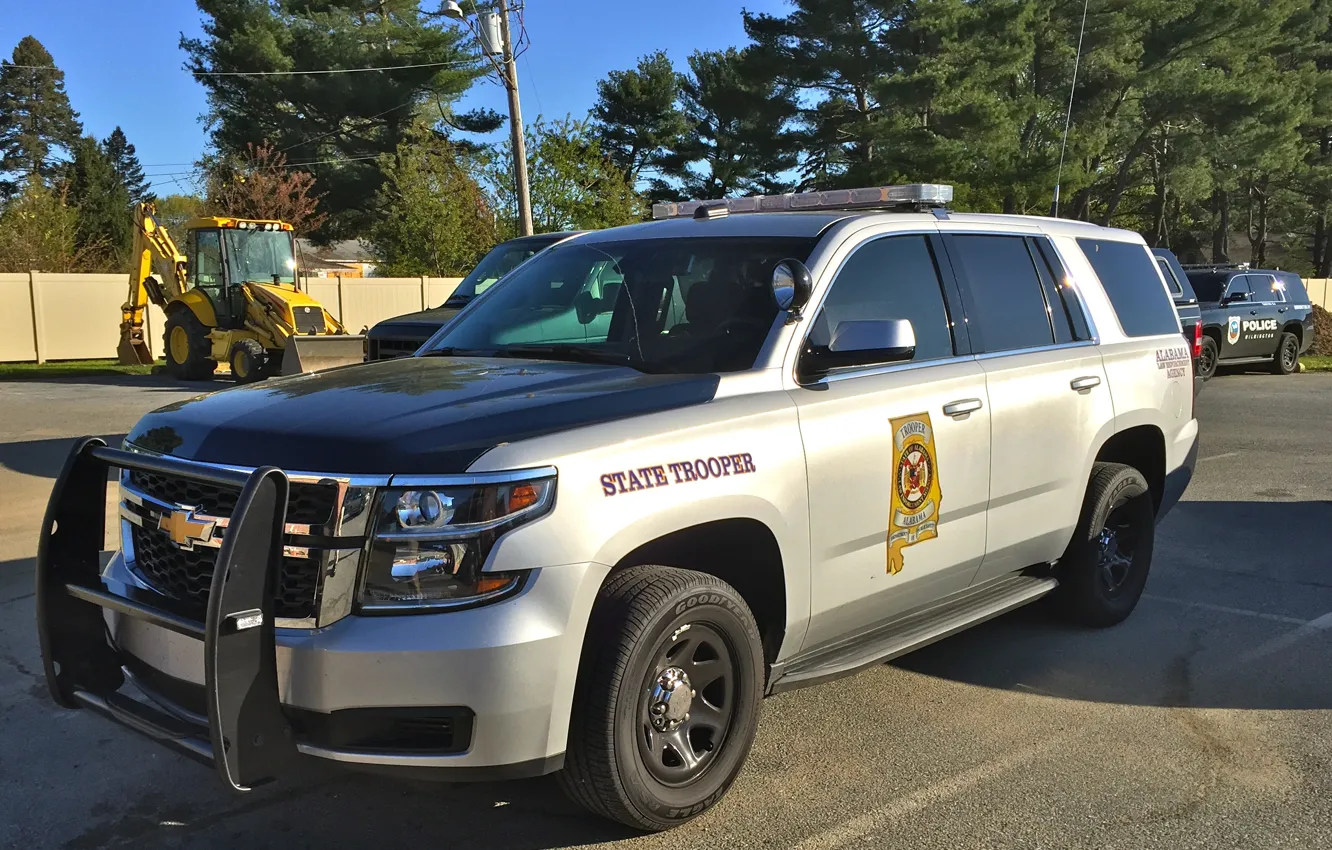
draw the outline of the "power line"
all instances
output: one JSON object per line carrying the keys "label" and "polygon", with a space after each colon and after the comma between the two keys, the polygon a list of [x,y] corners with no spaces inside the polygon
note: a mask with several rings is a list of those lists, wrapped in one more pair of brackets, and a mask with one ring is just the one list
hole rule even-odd
{"label": "power line", "polygon": [[[198,77],[231,76],[288,76],[321,75],[401,70],[423,68],[456,67],[473,65],[481,60],[458,60],[454,61],[370,67],[335,69],[254,71],[190,71],[192,75]],[[7,63],[0,63],[0,67],[30,70],[41,70],[60,71],[57,67],[49,66],[15,65]]]}
{"label": "power line", "polygon": [[[370,154],[353,157],[340,157],[309,161],[290,162],[285,164],[286,168],[334,163],[351,162],[361,161],[380,158],[381,154]],[[203,169],[196,169],[189,171],[174,171],[151,173],[145,173],[146,177],[201,174]]]}
{"label": "power line", "polygon": [[460,60],[456,61],[388,66],[340,69],[273,71],[192,71],[193,76],[284,76],[319,75],[383,71],[439,67],[455,67],[475,64],[478,60]]}

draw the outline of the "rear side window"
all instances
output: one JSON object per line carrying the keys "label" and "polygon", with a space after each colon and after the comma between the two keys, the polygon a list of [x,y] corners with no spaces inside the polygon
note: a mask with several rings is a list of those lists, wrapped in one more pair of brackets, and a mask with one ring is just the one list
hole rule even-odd
{"label": "rear side window", "polygon": [[968,319],[974,333],[979,333],[983,352],[999,352],[1050,345],[1054,343],[1050,314],[1042,284],[1025,239],[1021,236],[953,235],[948,240],[949,251],[955,270],[965,283],[968,291]]}
{"label": "rear side window", "polygon": [[1183,289],[1168,261],[1161,257],[1157,257],[1157,262],[1168,286],[1171,292],[1176,296],[1183,296]]}
{"label": "rear side window", "polygon": [[1155,263],[1145,247],[1139,244],[1106,240],[1078,239],[1078,243],[1104,287],[1126,336],[1137,337],[1180,333],[1180,326],[1172,302],[1164,289]]}
{"label": "rear side window", "polygon": [[1283,286],[1286,301],[1305,305],[1309,304],[1309,298],[1302,279],[1297,275],[1290,273],[1280,273],[1276,277]]}

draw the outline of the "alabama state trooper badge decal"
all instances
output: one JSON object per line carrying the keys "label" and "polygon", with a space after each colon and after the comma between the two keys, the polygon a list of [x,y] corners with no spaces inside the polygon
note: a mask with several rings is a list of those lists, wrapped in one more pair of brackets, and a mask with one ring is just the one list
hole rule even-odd
{"label": "alabama state trooper badge decal", "polygon": [[937,522],[941,499],[937,456],[929,413],[925,412],[890,420],[893,436],[894,458],[894,477],[891,496],[887,567],[888,574],[896,574],[903,569],[903,549],[918,542],[937,537]]}

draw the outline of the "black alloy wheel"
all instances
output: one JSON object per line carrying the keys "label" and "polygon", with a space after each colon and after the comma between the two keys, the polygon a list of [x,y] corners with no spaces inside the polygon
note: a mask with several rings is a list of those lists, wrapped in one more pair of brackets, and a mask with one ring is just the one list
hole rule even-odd
{"label": "black alloy wheel", "polygon": [[1218,353],[1217,344],[1211,336],[1204,336],[1198,361],[1198,375],[1206,380],[1214,376],[1218,363]]}
{"label": "black alloy wheel", "polygon": [[1295,373],[1298,369],[1299,342],[1293,333],[1283,332],[1281,336],[1273,364],[1273,370],[1276,374],[1287,375]]}

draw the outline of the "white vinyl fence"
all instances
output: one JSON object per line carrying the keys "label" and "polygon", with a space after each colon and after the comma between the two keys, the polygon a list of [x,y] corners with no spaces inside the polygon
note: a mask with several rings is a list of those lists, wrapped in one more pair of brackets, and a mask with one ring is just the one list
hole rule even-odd
{"label": "white vinyl fence", "polygon": [[[19,362],[116,358],[121,310],[129,287],[127,274],[60,274],[35,272],[0,275],[0,362]],[[347,328],[348,333],[358,333],[383,319],[441,305],[459,284],[461,278],[311,278],[304,278],[301,286]],[[164,316],[157,307],[149,305],[145,337],[155,356],[161,357]]]}

